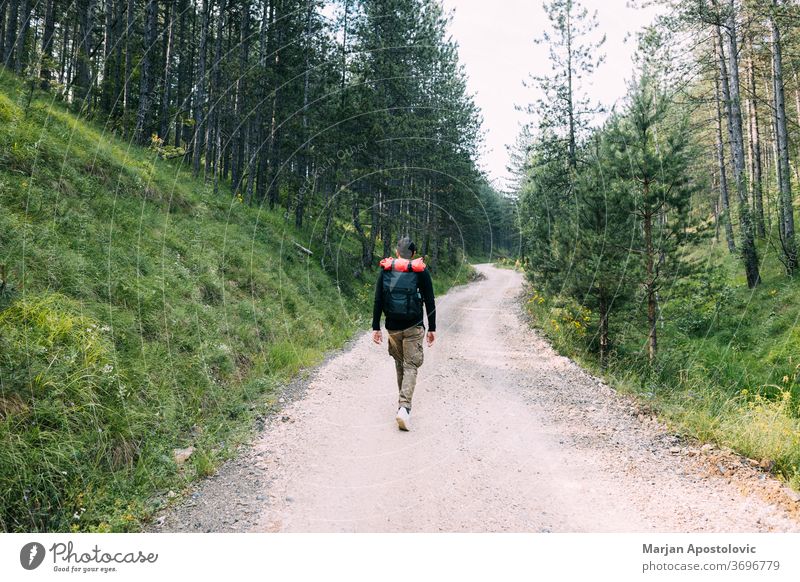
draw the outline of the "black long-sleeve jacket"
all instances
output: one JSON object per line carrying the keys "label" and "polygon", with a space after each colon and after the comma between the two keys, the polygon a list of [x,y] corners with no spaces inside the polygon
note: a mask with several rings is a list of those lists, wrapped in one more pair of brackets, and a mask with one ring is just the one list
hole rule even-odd
{"label": "black long-sleeve jacket", "polygon": [[[435,300],[432,279],[427,268],[418,273],[418,288],[423,298],[428,324],[428,330],[436,332],[436,321]],[[373,322],[372,326],[373,330],[380,330],[380,324],[383,311],[383,273],[381,270],[378,275],[375,291],[373,314]],[[419,325],[424,325],[423,320],[399,320],[387,317],[385,323],[386,330],[400,330]]]}

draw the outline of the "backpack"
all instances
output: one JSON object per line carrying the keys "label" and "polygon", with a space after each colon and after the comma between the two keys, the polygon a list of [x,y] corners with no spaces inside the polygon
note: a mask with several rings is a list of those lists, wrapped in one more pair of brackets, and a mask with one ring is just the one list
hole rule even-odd
{"label": "backpack", "polygon": [[418,273],[423,271],[425,266],[421,258],[413,261],[405,259],[385,259],[380,263],[384,269],[383,274],[383,311],[387,318],[406,321],[421,321],[423,316],[423,300],[418,288]]}

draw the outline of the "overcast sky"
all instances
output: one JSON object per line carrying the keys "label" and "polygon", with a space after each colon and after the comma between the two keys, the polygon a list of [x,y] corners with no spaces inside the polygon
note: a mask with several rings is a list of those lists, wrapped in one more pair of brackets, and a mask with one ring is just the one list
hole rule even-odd
{"label": "overcast sky", "polygon": [[[459,45],[459,54],[469,77],[469,87],[483,113],[486,151],[479,162],[499,188],[506,186],[508,156],[505,144],[513,144],[526,114],[515,110],[515,106],[534,102],[537,96],[533,89],[524,88],[523,81],[531,74],[546,74],[550,71],[546,48],[533,43],[549,25],[540,0],[441,0],[445,10],[454,9],[451,31],[453,38]],[[656,9],[641,10],[627,7],[627,0],[583,0],[583,4],[591,11],[597,10],[600,34],[605,33],[607,38],[604,48],[606,61],[593,76],[591,91],[593,99],[609,106],[624,96],[633,68],[632,57],[635,41],[632,34],[651,22]]]}

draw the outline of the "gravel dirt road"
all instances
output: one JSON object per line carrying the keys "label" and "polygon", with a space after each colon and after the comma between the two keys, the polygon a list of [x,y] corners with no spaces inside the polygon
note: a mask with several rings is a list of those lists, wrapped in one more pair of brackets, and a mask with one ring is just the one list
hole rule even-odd
{"label": "gravel dirt road", "polygon": [[315,370],[300,391],[271,419],[252,446],[200,484],[150,528],[155,531],[382,532],[610,532],[721,532],[800,531],[800,497],[749,461],[724,450],[682,440],[638,406],[551,349],[526,323],[521,306],[522,274],[481,264],[485,279],[453,290],[437,301],[439,327],[435,346],[426,350],[414,398],[411,432],[400,432],[394,420],[397,395],[393,363],[384,344],[376,346],[365,332]]}

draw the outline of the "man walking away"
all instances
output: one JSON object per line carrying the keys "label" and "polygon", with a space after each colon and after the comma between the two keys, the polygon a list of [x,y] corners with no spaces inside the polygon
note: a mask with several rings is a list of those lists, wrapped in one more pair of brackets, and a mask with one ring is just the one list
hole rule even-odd
{"label": "man walking away", "polygon": [[396,417],[399,429],[406,431],[410,429],[410,419],[411,405],[418,369],[423,364],[423,337],[425,333],[422,307],[424,302],[428,323],[427,343],[429,347],[434,343],[436,327],[434,291],[430,274],[421,258],[414,259],[416,248],[412,240],[406,236],[397,241],[396,258],[385,258],[380,263],[381,268],[376,285],[373,314],[373,341],[377,344],[382,343],[382,334],[380,325],[382,312],[386,316],[385,325],[388,335],[388,351],[395,361],[399,394],[399,405]]}

